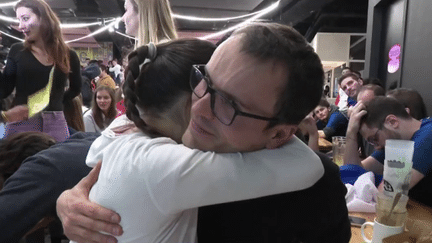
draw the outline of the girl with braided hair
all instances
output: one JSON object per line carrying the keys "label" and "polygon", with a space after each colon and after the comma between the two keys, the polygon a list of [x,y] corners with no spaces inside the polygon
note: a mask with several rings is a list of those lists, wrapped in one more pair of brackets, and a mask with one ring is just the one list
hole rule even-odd
{"label": "girl with braided hair", "polygon": [[[124,87],[127,115],[137,128],[132,134],[118,135],[132,125],[117,126],[125,121],[117,117],[92,145],[87,156],[86,164],[93,167],[102,159],[102,164],[97,181],[90,190],[89,200],[119,213],[124,234],[115,238],[120,242],[196,242],[197,217],[198,207],[208,205],[254,198],[291,191],[302,190],[314,184],[323,175],[323,169],[319,158],[314,165],[318,169],[311,169],[311,164],[305,164],[304,160],[316,161],[300,152],[298,156],[293,154],[292,149],[296,151],[310,151],[298,138],[290,142],[290,147],[272,150],[265,150],[247,153],[224,153],[204,152],[178,144],[189,122],[192,89],[189,85],[190,80],[196,81],[197,73],[194,64],[207,63],[215,47],[210,42],[193,39],[180,39],[155,46],[151,44],[139,48],[130,54],[128,71]],[[96,235],[95,229],[89,228],[89,221],[96,220],[87,216],[75,218],[76,222],[67,221],[68,225],[64,225],[66,235],[74,240],[84,242]],[[286,157],[291,157],[287,167]],[[76,232],[72,227],[79,227]],[[200,79],[208,79],[200,75]]]}

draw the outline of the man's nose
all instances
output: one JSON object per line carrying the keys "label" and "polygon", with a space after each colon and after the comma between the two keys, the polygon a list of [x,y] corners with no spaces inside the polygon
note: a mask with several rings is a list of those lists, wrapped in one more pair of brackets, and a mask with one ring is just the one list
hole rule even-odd
{"label": "man's nose", "polygon": [[23,30],[24,26],[22,22],[20,20],[19,23],[18,28],[21,32]]}
{"label": "man's nose", "polygon": [[211,97],[210,93],[208,93],[204,96],[205,97],[199,98],[193,94],[192,105],[191,114],[192,112],[191,117],[197,117],[199,116],[208,120],[214,119],[214,115],[211,108]]}

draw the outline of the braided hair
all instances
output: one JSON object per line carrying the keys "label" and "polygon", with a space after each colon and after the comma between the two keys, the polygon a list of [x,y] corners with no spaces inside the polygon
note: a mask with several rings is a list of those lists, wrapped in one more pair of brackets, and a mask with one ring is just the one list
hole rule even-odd
{"label": "braided hair", "polygon": [[154,52],[151,44],[139,47],[129,55],[129,63],[126,72],[126,78],[123,86],[123,90],[125,98],[126,114],[129,119],[134,122],[136,126],[149,136],[154,137],[162,136],[153,129],[147,125],[141,117],[138,108],[147,114],[156,117],[171,108],[176,102],[180,96],[186,92],[191,95],[192,91],[189,84],[189,80],[191,69],[193,64],[200,64],[207,63],[215,49],[215,45],[207,41],[195,39],[179,39],[172,41],[156,45]]}

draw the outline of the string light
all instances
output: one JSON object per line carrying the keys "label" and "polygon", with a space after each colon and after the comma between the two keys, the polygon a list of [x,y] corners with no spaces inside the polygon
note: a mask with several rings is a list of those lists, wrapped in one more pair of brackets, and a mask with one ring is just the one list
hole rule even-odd
{"label": "string light", "polygon": [[[116,20],[116,18],[110,18],[112,19],[101,21],[99,21],[91,23],[85,23],[67,24],[60,24],[60,27],[65,29],[72,28],[83,28],[93,26],[101,25],[104,23],[108,23],[112,22]],[[8,17],[3,15],[0,15],[0,20],[4,20],[4,21],[12,23],[19,24],[19,21],[15,18]]]}
{"label": "string light", "polygon": [[[251,22],[256,20],[261,17],[277,8],[281,0],[278,1],[265,9],[252,13],[240,16],[224,18],[204,18],[192,16],[186,16],[175,14],[173,14],[173,17],[180,19],[195,21],[216,21],[214,22],[223,21],[227,21],[245,18],[251,16],[252,17],[236,25],[229,28],[200,38],[205,40],[213,38],[222,35]],[[110,23],[104,27],[103,27],[88,35],[72,40],[67,41],[66,43],[69,43],[81,40],[95,35],[107,30],[109,30],[114,27],[118,30],[118,25],[121,20],[121,17],[92,23],[70,24],[61,24],[61,28],[82,28],[91,26],[100,25],[104,23]],[[0,15],[0,19],[5,21],[15,23],[19,23],[19,21],[14,18],[7,17],[7,16]],[[14,6],[18,1],[15,2],[0,4],[0,7],[9,6]],[[131,39],[138,40],[131,36],[116,31],[114,32],[118,34]],[[21,39],[3,32],[0,32],[10,37],[18,40],[25,41]]]}
{"label": "string light", "polygon": [[121,18],[117,18],[117,19],[109,24],[89,34],[85,36],[75,39],[67,41],[65,42],[68,43],[75,42],[92,36],[96,35],[109,29],[110,28],[112,28],[116,24],[121,21]]}
{"label": "string light", "polygon": [[207,40],[227,33],[238,28],[251,22],[254,21],[277,8],[280,2],[280,0],[279,1],[273,4],[260,13],[248,19],[243,22],[231,27],[216,33],[210,34],[206,36],[200,38],[200,39]]}
{"label": "string light", "polygon": [[0,15],[0,20],[3,20],[7,22],[18,23],[20,22],[16,19],[12,18],[2,15]]}
{"label": "string light", "polygon": [[11,38],[24,42],[24,40],[9,34],[0,30],[0,34],[1,33]]}
{"label": "string light", "polygon": [[19,2],[17,1],[13,2],[5,3],[0,4],[0,8],[5,7],[14,6]]}
{"label": "string light", "polygon": [[177,14],[173,14],[173,17],[179,19],[189,20],[193,21],[212,22],[222,22],[234,20],[241,19],[256,15],[266,11],[266,9],[264,9],[262,10],[244,15],[232,17],[220,18],[207,18],[191,16],[186,16]]}
{"label": "string light", "polygon": [[118,31],[115,31],[115,33],[116,33],[127,38],[133,39],[133,40],[137,41],[138,39],[132,36],[130,36],[126,34],[122,33]]}
{"label": "string light", "polygon": [[[99,22],[88,23],[74,24],[60,24],[60,27],[63,28],[67,29],[70,28],[83,28],[87,27],[94,26],[102,25],[103,21],[99,21]],[[104,20],[104,23],[110,23],[116,20],[116,18],[115,18],[108,20]]]}

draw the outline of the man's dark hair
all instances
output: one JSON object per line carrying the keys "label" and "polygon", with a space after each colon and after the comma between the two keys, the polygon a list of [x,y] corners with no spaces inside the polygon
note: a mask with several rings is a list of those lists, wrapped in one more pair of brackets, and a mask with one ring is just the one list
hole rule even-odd
{"label": "man's dark hair", "polygon": [[379,96],[370,101],[365,104],[366,108],[367,114],[362,117],[360,124],[366,124],[369,128],[380,127],[383,125],[387,116],[392,114],[399,118],[404,119],[408,119],[412,118],[405,109],[404,105],[399,102],[394,98],[390,97]]}
{"label": "man's dark hair", "polygon": [[370,90],[373,91],[375,96],[383,96],[385,95],[385,91],[381,86],[373,84],[367,84],[362,86],[359,92],[359,94],[364,91],[366,90]]}
{"label": "man's dark hair", "polygon": [[21,132],[13,135],[0,141],[0,176],[6,179],[11,175],[19,168],[21,164],[26,158],[31,156],[39,152],[48,148],[56,143],[55,139],[49,135],[45,133],[39,132]]}
{"label": "man's dark hair", "polygon": [[99,64],[99,61],[94,59],[93,59],[89,61],[88,64],[89,65],[95,63],[95,64]]}
{"label": "man's dark hair", "polygon": [[421,96],[416,90],[404,88],[399,88],[387,92],[387,95],[396,99],[401,103],[407,108],[409,108],[410,112],[409,112],[412,117],[418,120],[428,117],[426,107],[423,100]]}
{"label": "man's dark hair", "polygon": [[330,103],[325,99],[321,99],[318,104],[318,106],[319,106],[328,107],[326,108],[330,107]]}
{"label": "man's dark hair", "polygon": [[99,66],[102,72],[105,71],[107,73],[109,73],[109,70],[106,65],[102,64],[99,64]]}
{"label": "man's dark hair", "polygon": [[357,81],[361,80],[360,75],[359,77],[356,73],[352,72],[348,72],[350,73],[346,73],[346,74],[341,76],[338,80],[338,84],[341,85],[342,81],[349,77],[350,77],[355,80]]}
{"label": "man's dark hair", "polygon": [[286,65],[287,75],[287,79],[285,89],[278,94],[279,98],[276,105],[276,115],[277,121],[271,121],[268,126],[268,129],[280,123],[291,124],[299,124],[304,117],[316,107],[322,95],[324,79],[324,71],[320,59],[313,49],[302,35],[292,28],[284,25],[273,23],[256,23],[240,29],[234,32],[233,35],[242,35],[241,44],[242,44],[241,51],[256,58],[263,61],[272,60],[280,61]]}
{"label": "man's dark hair", "polygon": [[384,86],[383,83],[380,79],[376,78],[365,78],[367,79],[363,79],[363,85],[372,84],[377,85],[383,88],[384,90]]}

